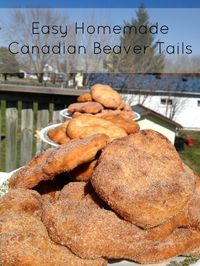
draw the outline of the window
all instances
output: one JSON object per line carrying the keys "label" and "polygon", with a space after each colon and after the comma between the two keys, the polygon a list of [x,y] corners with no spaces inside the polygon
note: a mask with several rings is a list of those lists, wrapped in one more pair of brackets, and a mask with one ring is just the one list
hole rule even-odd
{"label": "window", "polygon": [[173,105],[173,100],[171,99],[161,98],[161,102],[160,100],[161,105]]}
{"label": "window", "polygon": [[200,100],[197,101],[197,106],[200,107]]}
{"label": "window", "polygon": [[161,103],[162,105],[166,105],[166,99],[161,99]]}
{"label": "window", "polygon": [[168,99],[167,101],[167,105],[172,105],[173,103],[172,99]]}

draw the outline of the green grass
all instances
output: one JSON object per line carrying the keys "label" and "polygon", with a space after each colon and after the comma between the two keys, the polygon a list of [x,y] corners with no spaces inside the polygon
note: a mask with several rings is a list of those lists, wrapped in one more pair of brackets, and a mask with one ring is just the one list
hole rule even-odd
{"label": "green grass", "polygon": [[196,142],[194,146],[190,147],[189,147],[185,145],[185,150],[179,153],[184,162],[193,169],[196,173],[200,175],[200,132],[192,131],[183,131],[184,137],[186,136],[186,137],[195,139]]}

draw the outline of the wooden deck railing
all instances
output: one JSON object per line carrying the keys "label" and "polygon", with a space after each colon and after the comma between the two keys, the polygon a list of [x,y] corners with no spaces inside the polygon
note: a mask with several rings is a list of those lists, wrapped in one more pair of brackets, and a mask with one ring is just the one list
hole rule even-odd
{"label": "wooden deck railing", "polygon": [[71,103],[76,101],[77,96],[81,94],[84,90],[83,89],[79,90],[68,88],[37,87],[13,85],[4,84],[0,84],[0,160],[0,171],[10,171],[25,164],[36,154],[47,148],[48,146],[35,136],[36,131],[41,129],[49,124],[62,122],[64,120],[59,114],[60,110],[67,107]]}

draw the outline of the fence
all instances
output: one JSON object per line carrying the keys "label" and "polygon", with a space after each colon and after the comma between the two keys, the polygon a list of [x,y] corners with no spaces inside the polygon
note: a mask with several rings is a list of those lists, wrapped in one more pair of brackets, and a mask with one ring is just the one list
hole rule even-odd
{"label": "fence", "polygon": [[0,152],[0,171],[4,171],[8,172],[25,164],[36,154],[47,148],[48,146],[35,136],[36,131],[41,129],[47,125],[61,122],[63,119],[59,114],[59,110],[66,108],[71,103],[76,101],[77,96],[86,91],[84,90],[78,90],[66,88],[38,87],[25,86],[2,84],[0,84]]}

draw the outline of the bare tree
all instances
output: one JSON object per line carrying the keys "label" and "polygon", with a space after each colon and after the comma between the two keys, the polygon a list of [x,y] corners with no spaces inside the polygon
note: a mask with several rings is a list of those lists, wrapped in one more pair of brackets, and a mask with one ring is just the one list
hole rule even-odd
{"label": "bare tree", "polygon": [[[11,10],[11,15],[9,21],[9,28],[10,30],[8,38],[11,40],[19,42],[19,45],[26,45],[30,47],[34,45],[41,49],[43,45],[52,45],[59,41],[60,36],[51,34],[32,34],[32,22],[38,22],[42,25],[50,25],[48,26],[57,25],[62,25],[63,21],[67,25],[68,19],[65,14],[61,13],[56,13],[58,12],[51,9],[37,9],[29,8],[27,9],[17,9]],[[47,54],[39,52],[40,53],[34,53],[30,52],[25,55],[20,54],[19,58],[23,66],[27,68],[29,71],[34,72],[37,76],[39,82],[43,81],[44,72],[44,68],[46,64],[56,65],[55,57],[58,60],[59,55],[53,57],[53,53],[49,53]]]}
{"label": "bare tree", "polygon": [[[93,33],[95,34],[78,34],[77,39],[78,37],[78,42],[86,47],[86,53],[82,55],[78,55],[79,60],[76,59],[80,70],[81,70],[88,74],[85,80],[84,85],[88,85],[88,83],[90,80],[91,76],[95,71],[95,70],[99,72],[104,72],[105,71],[104,67],[104,63],[106,56],[106,55],[102,53],[98,54],[94,54],[94,42],[99,42],[101,46],[102,47],[108,44],[110,45],[112,43],[112,39],[110,38],[109,34],[97,33]],[[95,14],[92,10],[90,14],[90,15],[86,21],[85,20],[85,25],[92,25],[94,26],[98,25]],[[105,25],[109,25],[111,22],[109,22],[107,17],[105,17],[104,20]]]}
{"label": "bare tree", "polygon": [[178,115],[185,107],[187,100],[183,98],[179,97],[175,97],[172,99],[172,103],[169,109],[169,115],[168,117],[172,120],[176,119],[176,118]]}
{"label": "bare tree", "polygon": [[166,62],[164,72],[167,73],[181,73],[186,74],[184,73],[189,73],[193,74],[200,73],[200,56],[198,55],[188,57],[190,56],[188,56],[182,55],[184,56],[179,56],[171,58],[166,59]]}

